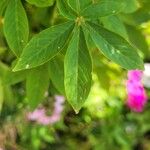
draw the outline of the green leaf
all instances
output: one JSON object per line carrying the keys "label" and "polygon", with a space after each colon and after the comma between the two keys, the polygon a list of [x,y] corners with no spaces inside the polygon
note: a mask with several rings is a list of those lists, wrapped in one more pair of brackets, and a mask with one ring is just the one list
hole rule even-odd
{"label": "green leaf", "polygon": [[6,105],[8,109],[13,109],[15,107],[16,108],[17,103],[16,105],[17,101],[17,97],[13,92],[12,87],[8,85],[4,85],[3,89],[4,87],[4,97],[5,105]]}
{"label": "green leaf", "polygon": [[57,55],[56,57],[52,59],[49,63],[49,65],[48,69],[50,78],[53,84],[56,88],[61,94],[65,94],[64,83],[64,59],[62,55]]}
{"label": "green leaf", "polygon": [[4,78],[6,74],[9,70],[9,67],[7,65],[0,61],[0,77],[3,78]]}
{"label": "green leaf", "polygon": [[0,16],[3,16],[4,12],[4,11],[6,8],[9,1],[10,0],[0,0]]}
{"label": "green leaf", "polygon": [[88,96],[91,86],[92,74],[91,76],[92,68],[92,64],[90,55],[88,50],[87,47],[84,35],[83,34],[82,30],[79,30],[79,28],[76,28],[74,32],[73,36],[69,44],[65,58],[65,63],[64,61],[65,67],[65,82],[64,80],[65,85],[65,89],[67,98],[69,102],[72,106],[76,112],[77,114],[79,110],[80,110],[83,105],[85,101]]}
{"label": "green leaf", "polygon": [[11,0],[6,10],[4,24],[4,31],[6,39],[10,48],[16,55],[16,56],[20,56],[21,53],[25,45],[27,44],[29,32],[28,21],[25,11],[22,5],[20,0]]}
{"label": "green leaf", "polygon": [[126,27],[128,34],[130,42],[141,51],[144,55],[145,59],[147,59],[147,61],[150,57],[149,47],[147,42],[146,39],[145,35],[142,33],[141,29],[134,27],[135,26],[126,25]]}
{"label": "green leaf", "polygon": [[137,53],[135,48],[133,47],[125,40],[120,36],[110,31],[109,31],[101,26],[91,23],[88,24],[90,25],[87,25],[88,30],[90,34],[98,49],[108,58],[118,64],[124,68],[128,70],[141,69],[143,69],[143,62]]}
{"label": "green leaf", "polygon": [[74,22],[67,22],[65,23],[51,27],[41,32],[37,35],[31,39],[31,40],[24,49],[22,54],[17,64],[14,69],[14,71],[15,71],[32,68],[43,64],[47,62],[55,56],[58,52],[62,50],[69,37],[74,25]]}
{"label": "green leaf", "polygon": [[124,13],[132,13],[136,11],[140,6],[137,0],[125,0],[125,4],[126,4],[124,9],[123,10]]}
{"label": "green leaf", "polygon": [[92,0],[67,0],[69,5],[71,5],[69,6],[73,8],[71,9],[73,9],[79,13],[79,12],[88,6],[92,3]]}
{"label": "green leaf", "polygon": [[130,14],[120,14],[121,19],[126,23],[133,26],[141,25],[141,24],[149,21],[150,19],[150,14],[147,12],[150,12],[144,9],[145,8],[141,8],[139,9],[135,12]]}
{"label": "green leaf", "polygon": [[26,85],[27,99],[29,104],[32,109],[36,108],[40,102],[44,99],[44,95],[46,91],[48,88],[49,82],[49,78],[47,64],[45,65],[43,65],[37,68],[30,70],[30,73],[28,75]]}
{"label": "green leaf", "polygon": [[0,112],[1,112],[4,99],[4,95],[3,88],[2,80],[0,78]]}
{"label": "green leaf", "polygon": [[121,12],[124,7],[125,6],[124,1],[120,0],[100,0],[100,2],[97,2],[96,4],[96,2],[91,5],[90,5],[81,12],[81,16],[82,15],[87,18],[95,19],[101,17],[107,16],[109,15],[113,15],[118,13]]}
{"label": "green leaf", "polygon": [[27,2],[34,5],[38,7],[47,7],[53,5],[54,1],[55,0],[26,0]]}
{"label": "green leaf", "polygon": [[100,19],[102,22],[105,28],[106,28],[111,31],[116,33],[123,37],[123,38],[128,39],[128,35],[124,24],[123,23],[117,16],[113,15],[111,16],[103,17]]}
{"label": "green leaf", "polygon": [[72,9],[67,3],[65,0],[57,0],[57,6],[59,10],[60,14],[63,14],[61,15],[68,19],[73,20],[77,19],[76,18],[76,13],[75,13],[73,9],[72,11]]}
{"label": "green leaf", "polygon": [[16,72],[12,72],[11,68],[10,68],[5,64],[1,62],[0,63],[0,77],[2,78],[4,86],[5,85],[13,85],[22,81],[25,79],[28,73],[28,72],[27,70],[23,71]]}
{"label": "green leaf", "polygon": [[9,85],[13,85],[22,81],[25,80],[26,76],[27,76],[29,71],[26,70],[17,72],[13,72],[10,70],[8,71],[7,71],[5,75],[3,80],[4,84]]}

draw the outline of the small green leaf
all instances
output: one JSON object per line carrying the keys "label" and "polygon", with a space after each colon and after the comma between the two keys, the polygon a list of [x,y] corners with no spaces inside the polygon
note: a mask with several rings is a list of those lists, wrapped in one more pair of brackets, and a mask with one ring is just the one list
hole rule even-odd
{"label": "small green leaf", "polygon": [[87,47],[84,35],[82,30],[79,30],[79,28],[75,28],[75,30],[72,38],[69,44],[65,58],[65,63],[64,61],[65,67],[65,89],[67,98],[69,102],[72,106],[76,112],[76,113],[80,110],[83,105],[85,101],[88,96],[91,86],[92,74],[91,76],[92,68],[92,64],[90,55],[88,50]]}
{"label": "small green leaf", "polygon": [[64,59],[62,55],[58,55],[52,59],[49,63],[49,68],[48,66],[49,74],[50,78],[53,84],[56,88],[61,94],[65,94],[64,83]]}
{"label": "small green leaf", "polygon": [[57,0],[57,6],[59,10],[60,14],[61,14],[66,18],[71,20],[75,20],[76,18],[76,14],[72,9],[67,3],[65,0]]}
{"label": "small green leaf", "polygon": [[53,5],[54,1],[55,0],[26,0],[27,2],[34,5],[38,7],[47,7]]}
{"label": "small green leaf", "polygon": [[17,72],[12,72],[11,68],[10,68],[5,64],[2,62],[0,62],[0,77],[2,78],[3,82],[3,84],[8,86],[9,85],[13,85],[22,81],[25,79],[28,73],[28,70],[21,71]]}
{"label": "small green leaf", "polygon": [[20,56],[21,53],[25,45],[27,44],[29,32],[28,21],[25,11],[20,0],[11,0],[6,10],[4,21],[4,31],[6,39],[10,48],[16,55],[16,56]]}
{"label": "small green leaf", "polygon": [[4,85],[3,90],[4,88],[4,97],[5,105],[6,105],[8,109],[13,109],[15,107],[16,109],[17,98],[15,94],[13,92],[12,87],[8,85]]}
{"label": "small green leaf", "polygon": [[149,47],[147,42],[146,39],[145,35],[143,34],[142,30],[136,27],[128,25],[126,25],[127,32],[129,37],[130,42],[141,51],[144,55],[145,59],[147,59],[147,61],[150,57]]}
{"label": "small green leaf", "polygon": [[51,27],[41,32],[37,35],[31,39],[31,40],[24,49],[22,54],[17,64],[14,69],[14,71],[18,71],[20,70],[32,68],[43,64],[47,62],[51,59],[61,50],[62,50],[69,37],[74,25],[74,22],[67,22],[65,23]]}
{"label": "small green leaf", "polygon": [[102,17],[110,15],[113,15],[118,13],[121,12],[125,5],[124,1],[120,0],[101,0],[98,2],[96,2],[90,5],[84,9],[81,13],[81,15],[87,18],[92,18],[90,19]]}
{"label": "small green leaf", "polygon": [[26,70],[17,72],[13,72],[10,70],[8,71],[7,71],[5,75],[3,80],[4,84],[9,85],[13,85],[22,81],[25,80],[26,76],[27,76],[29,71]]}
{"label": "small green leaf", "polygon": [[123,10],[124,13],[132,13],[136,11],[136,9],[137,11],[140,6],[138,1],[136,0],[125,0],[125,4],[126,4]]}
{"label": "small green leaf", "polygon": [[44,99],[44,95],[46,91],[48,88],[49,82],[49,78],[47,64],[45,65],[43,65],[37,68],[32,69],[28,75],[26,85],[27,99],[29,104],[32,109],[33,107],[33,109],[37,107],[40,102]]}
{"label": "small green leaf", "polygon": [[9,71],[9,67],[7,65],[0,61],[0,77],[3,78],[4,78],[6,73]]}
{"label": "small green leaf", "polygon": [[4,99],[4,95],[3,88],[2,80],[0,78],[0,112],[1,112]]}
{"label": "small green leaf", "polygon": [[96,45],[99,50],[101,50],[104,55],[111,60],[118,64],[124,68],[128,70],[141,69],[143,69],[143,62],[137,53],[136,49],[133,47],[125,40],[120,36],[110,31],[109,31],[101,26],[91,23],[88,24],[87,27],[92,38]]}

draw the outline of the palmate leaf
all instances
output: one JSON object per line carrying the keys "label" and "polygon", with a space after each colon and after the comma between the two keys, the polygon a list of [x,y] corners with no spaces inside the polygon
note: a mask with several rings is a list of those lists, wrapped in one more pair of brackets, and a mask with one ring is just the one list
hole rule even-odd
{"label": "palmate leaf", "polygon": [[28,21],[25,11],[20,0],[11,0],[9,3],[8,7],[7,7],[4,19],[4,33],[7,41],[10,48],[16,55],[16,56],[20,56],[21,53],[25,45],[27,44],[29,32]]}
{"label": "palmate leaf", "polygon": [[39,66],[47,62],[57,54],[64,46],[67,41],[74,26],[74,22],[70,21],[65,23],[51,27],[41,32],[37,35],[31,39],[31,40],[24,49],[18,62],[14,69],[14,71],[15,71],[32,68],[38,66]]}
{"label": "palmate leaf", "polygon": [[55,0],[26,0],[27,2],[34,5],[38,7],[47,7],[53,5],[54,1]]}
{"label": "palmate leaf", "polygon": [[65,69],[65,89],[67,98],[69,102],[77,113],[83,105],[85,101],[88,96],[91,86],[92,74],[91,76],[92,68],[92,64],[90,55],[88,50],[87,47],[84,35],[82,30],[76,27],[72,38],[69,44],[69,46],[66,53],[64,65]]}
{"label": "palmate leaf", "polygon": [[47,89],[48,89],[49,81],[48,68],[46,63],[45,65],[43,65],[37,68],[35,68],[31,70],[30,71],[27,78],[26,87],[27,98],[29,106],[33,109],[37,107],[40,102],[44,99],[44,95]]}
{"label": "palmate leaf", "polygon": [[124,0],[100,0],[100,1],[96,3],[96,2],[90,5],[83,10],[81,11],[81,15],[85,17],[86,18],[92,18],[90,19],[102,17],[114,14],[116,14],[122,11],[122,10],[125,6]]}
{"label": "palmate leaf", "polygon": [[120,36],[110,31],[109,31],[101,26],[91,23],[88,22],[87,26],[86,27],[90,34],[98,49],[108,58],[118,64],[124,68],[128,70],[141,69],[143,69],[143,63],[141,59],[137,53],[135,48],[133,47],[125,40]]}

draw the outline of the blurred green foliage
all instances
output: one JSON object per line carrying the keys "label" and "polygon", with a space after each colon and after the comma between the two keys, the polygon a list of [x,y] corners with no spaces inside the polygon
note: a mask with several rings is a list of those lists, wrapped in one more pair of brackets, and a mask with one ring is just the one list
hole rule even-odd
{"label": "blurred green foliage", "polygon": [[[150,150],[150,104],[148,103],[143,113],[134,113],[129,111],[125,104],[126,98],[125,79],[126,81],[126,71],[114,63],[105,58],[102,54],[98,54],[92,40],[89,37],[88,47],[90,47],[93,60],[93,80],[91,92],[86,102],[77,116],[66,101],[64,110],[60,121],[53,125],[43,126],[27,120],[26,115],[29,110],[28,106],[29,102],[26,98],[25,85],[25,81],[29,74],[28,71],[13,72],[11,71],[16,62],[14,54],[10,51],[3,33],[4,14],[8,1],[9,0],[0,0],[0,108],[1,112],[0,117],[0,147],[9,150],[77,150],[75,149],[89,150]],[[150,56],[150,0],[126,0],[127,5],[122,13],[113,16],[103,17],[98,20],[98,23],[102,25],[106,28],[120,35],[130,42],[134,46],[139,49],[139,52],[145,62],[150,62]],[[29,20],[30,34],[29,38],[52,25],[57,24],[66,20],[59,13],[56,6],[56,2],[49,0],[44,4],[44,0],[40,0],[37,4],[35,0],[21,0],[26,11]],[[50,62],[49,76],[51,76],[49,88],[46,84],[43,88],[48,89],[48,94],[44,96],[44,101],[40,103],[49,111],[51,115],[53,108],[53,98],[55,94],[64,94],[63,77],[63,66],[62,68],[63,54],[67,51],[65,46],[62,52]],[[58,68],[59,73],[53,71],[54,67]],[[44,78],[47,82],[47,78],[39,75],[39,79]],[[29,82],[34,82],[34,76],[33,77]],[[147,89],[148,96],[150,94],[149,88]],[[33,74],[39,74],[36,70]],[[57,79],[54,77],[58,74]],[[45,72],[43,76],[47,75]],[[74,1],[70,1],[71,4]]]}

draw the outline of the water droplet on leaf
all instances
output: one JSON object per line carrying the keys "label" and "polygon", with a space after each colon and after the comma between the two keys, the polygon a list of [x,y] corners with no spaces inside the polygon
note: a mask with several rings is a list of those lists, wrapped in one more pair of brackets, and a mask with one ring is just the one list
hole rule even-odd
{"label": "water droplet on leaf", "polygon": [[29,64],[28,63],[25,67],[27,70],[29,68]]}

